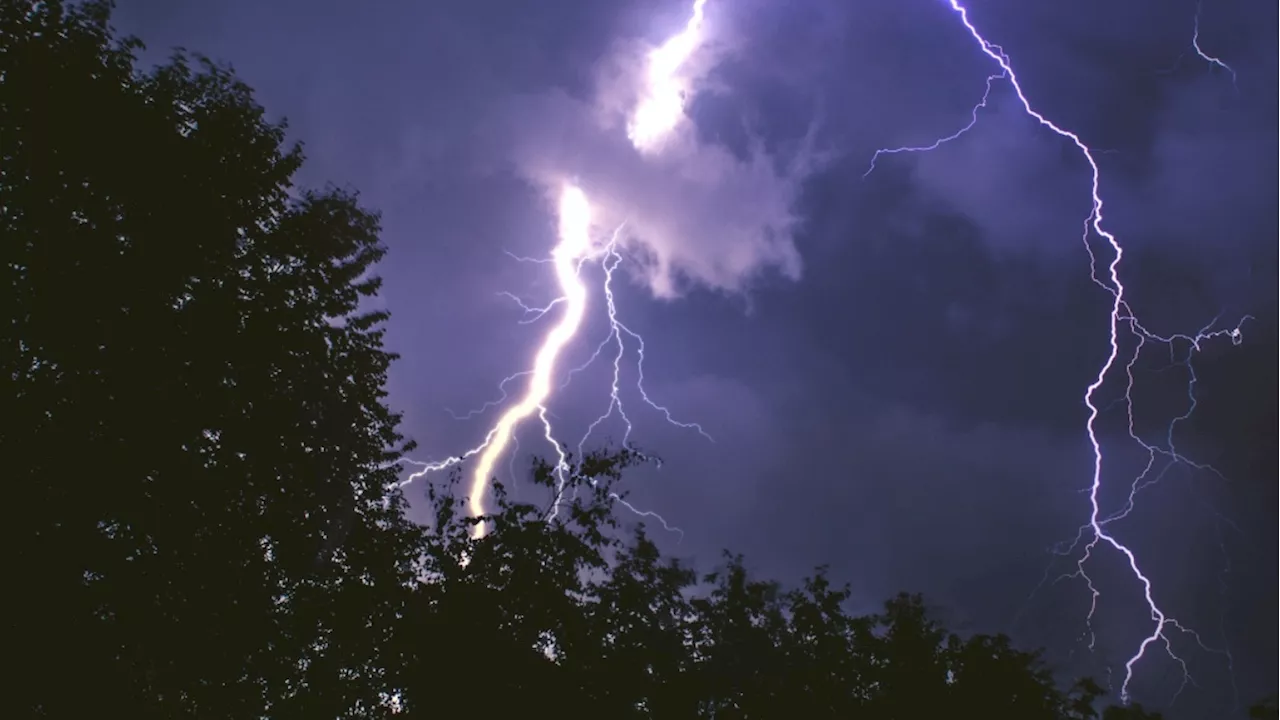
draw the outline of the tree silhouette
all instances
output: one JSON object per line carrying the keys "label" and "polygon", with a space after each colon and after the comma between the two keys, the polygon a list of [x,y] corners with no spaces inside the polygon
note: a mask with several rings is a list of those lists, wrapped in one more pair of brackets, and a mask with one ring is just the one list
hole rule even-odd
{"label": "tree silhouette", "polygon": [[396,478],[397,419],[381,401],[390,355],[381,349],[381,313],[360,313],[358,304],[379,286],[366,272],[380,256],[377,219],[343,191],[293,193],[289,180],[303,160],[298,148],[282,149],[283,126],[266,123],[248,88],[220,67],[181,56],[147,75],[133,70],[134,41],[112,41],[106,3],[6,2],[0,5],[0,254],[0,301],[6,312],[0,360],[6,420],[0,443],[13,508],[7,531],[16,534],[11,638],[11,716],[246,717],[335,716],[378,704],[388,659],[381,655],[418,557],[419,531],[404,520],[399,497],[385,490]]}
{"label": "tree silhouette", "polygon": [[1249,718],[1256,720],[1273,720],[1280,717],[1280,710],[1277,709],[1277,698],[1276,694],[1272,694],[1249,707],[1248,712]]}
{"label": "tree silhouette", "polygon": [[1102,716],[1102,720],[1162,720],[1163,716],[1161,713],[1146,710],[1139,702],[1128,706],[1112,706],[1105,709]]}
{"label": "tree silhouette", "polygon": [[[547,707],[572,717],[699,718],[907,718],[968,714],[1052,720],[1098,718],[1094,706],[1102,690],[1087,679],[1063,691],[1036,654],[1018,651],[1005,636],[957,637],[929,618],[921,597],[903,594],[886,603],[883,613],[863,618],[846,613],[851,589],[833,587],[823,567],[793,590],[751,576],[742,557],[726,553],[719,569],[700,576],[679,560],[664,558],[641,525],[618,533],[613,490],[626,467],[644,459],[637,452],[591,454],[566,472],[568,499],[560,516],[529,504],[511,503],[498,485],[492,531],[475,541],[453,482],[430,488],[428,498],[435,510],[425,545],[426,568],[407,614],[408,628],[401,638],[405,672],[395,692],[408,718],[481,709],[499,714]],[[556,467],[537,464],[534,481],[548,489],[557,484]]]}

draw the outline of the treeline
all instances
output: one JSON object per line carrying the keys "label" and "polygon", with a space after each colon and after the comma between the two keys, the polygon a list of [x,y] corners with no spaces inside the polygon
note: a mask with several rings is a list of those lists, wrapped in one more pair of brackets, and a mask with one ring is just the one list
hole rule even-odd
{"label": "treeline", "polygon": [[[1004,636],[957,637],[929,618],[919,597],[903,595],[886,602],[882,613],[860,618],[845,611],[850,589],[834,585],[821,567],[794,590],[750,576],[740,556],[726,555],[718,570],[701,575],[675,558],[664,558],[641,526],[623,532],[614,513],[612,489],[626,467],[643,458],[630,450],[587,457],[573,469],[569,485],[578,497],[551,518],[546,507],[509,503],[499,487],[493,532],[477,543],[470,537],[473,524],[455,493],[433,488],[429,496],[434,513],[425,535],[425,566],[409,602],[405,675],[399,683],[411,707],[427,698],[433,708],[522,714],[541,707],[580,718],[914,718],[965,716],[1041,719],[1093,718],[1101,689],[1088,679],[1061,690],[1035,654],[1017,651]],[[550,489],[555,478],[552,466],[537,465],[533,480]],[[1155,718],[1133,707],[1106,717]]]}
{"label": "treeline", "polygon": [[[290,182],[303,160],[230,71],[182,54],[149,73],[134,68],[134,40],[116,40],[108,25],[110,4],[0,0],[0,363],[0,462],[5,482],[8,549],[5,718],[324,718],[518,716],[546,713],[585,718],[919,718],[949,716],[1095,719],[1100,688],[1088,680],[1061,688],[1035,655],[1015,650],[1004,637],[956,637],[928,617],[918,597],[895,597],[874,617],[846,614],[847,591],[819,572],[793,591],[750,577],[737,556],[706,576],[662,555],[642,531],[618,528],[608,489],[638,456],[628,451],[586,458],[571,471],[578,498],[557,517],[501,498],[492,533],[478,542],[447,484],[430,488],[431,523],[423,528],[405,519],[398,461],[410,448],[385,402],[385,379],[394,356],[382,348],[384,313],[361,310],[380,286],[370,271],[383,254],[377,217],[344,190],[296,191]],[[1112,709],[1103,718],[1153,717],[1136,708]],[[533,477],[547,483],[551,468],[538,466]]]}

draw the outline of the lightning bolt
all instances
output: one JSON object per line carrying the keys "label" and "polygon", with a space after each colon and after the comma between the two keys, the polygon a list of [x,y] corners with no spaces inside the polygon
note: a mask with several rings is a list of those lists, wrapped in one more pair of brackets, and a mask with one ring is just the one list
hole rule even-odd
{"label": "lightning bolt", "polygon": [[633,115],[627,126],[628,137],[636,149],[643,153],[655,153],[661,150],[664,143],[684,117],[684,102],[690,87],[690,80],[680,75],[680,71],[701,44],[706,0],[695,0],[691,16],[684,29],[649,54],[644,90]]}
{"label": "lightning bolt", "polygon": [[[562,191],[559,203],[559,242],[552,251],[552,258],[565,309],[559,321],[547,334],[537,352],[524,397],[506,410],[486,436],[484,442],[462,454],[438,463],[426,464],[406,480],[406,484],[429,472],[441,470],[478,455],[468,495],[469,509],[475,517],[485,514],[485,498],[494,464],[511,442],[517,425],[537,412],[547,427],[548,438],[558,448],[551,435],[544,405],[552,392],[552,379],[560,353],[579,330],[585,315],[588,292],[579,277],[580,264],[590,253],[591,208],[585,193],[577,186],[567,185]],[[486,524],[475,525],[475,535],[477,539],[485,534]],[[565,463],[562,452],[558,468]]]}
{"label": "lightning bolt", "polygon": [[[1134,580],[1141,586],[1153,627],[1126,663],[1120,698],[1127,703],[1134,670],[1152,644],[1161,643],[1167,653],[1183,670],[1184,685],[1192,680],[1185,661],[1173,651],[1172,631],[1191,635],[1201,647],[1211,651],[1194,631],[1166,613],[1156,601],[1153,586],[1133,551],[1108,532],[1107,526],[1130,515],[1139,493],[1161,477],[1151,475],[1157,455],[1198,468],[1213,470],[1189,460],[1176,449],[1172,439],[1177,425],[1195,409],[1195,376],[1190,357],[1207,341],[1227,336],[1236,345],[1242,340],[1241,325],[1225,330],[1202,329],[1198,334],[1161,337],[1147,330],[1130,310],[1119,269],[1125,252],[1117,237],[1105,228],[1097,153],[1076,134],[1061,127],[1033,108],[1009,59],[1001,47],[985,39],[958,0],[946,1],[983,53],[996,63],[1001,72],[988,76],[982,99],[972,110],[969,124],[927,146],[878,149],[864,177],[873,171],[877,160],[886,155],[929,151],[963,136],[976,125],[980,110],[986,107],[994,82],[1008,81],[1026,113],[1040,125],[1076,146],[1090,168],[1091,213],[1085,219],[1082,240],[1091,261],[1091,279],[1111,296],[1107,356],[1082,398],[1089,412],[1085,428],[1093,453],[1093,470],[1088,488],[1090,513],[1071,547],[1085,546],[1072,577],[1083,579],[1092,596],[1086,624],[1092,620],[1101,596],[1085,567],[1102,544],[1123,556]],[[558,359],[567,344],[577,336],[584,317],[588,292],[580,274],[585,261],[599,258],[604,272],[603,286],[610,331],[585,364],[568,372],[563,389],[577,372],[599,359],[611,342],[615,348],[609,403],[604,413],[591,423],[579,443],[579,452],[599,425],[616,413],[626,425],[625,444],[633,428],[620,397],[621,371],[627,340],[636,343],[638,386],[643,400],[674,424],[706,434],[699,425],[677,422],[668,410],[651,399],[643,388],[644,341],[618,318],[612,281],[622,258],[619,228],[602,248],[594,249],[590,240],[591,208],[584,191],[575,186],[566,186],[560,200],[560,241],[550,256],[563,295],[544,307],[530,307],[515,297],[531,323],[563,305],[559,322],[548,332],[536,354],[532,370],[506,378],[500,385],[506,400],[505,384],[520,376],[530,377],[523,397],[504,412],[480,445],[439,463],[413,463],[420,467],[404,483],[478,456],[470,485],[469,508],[474,515],[483,515],[485,496],[493,466],[515,439],[516,426],[536,413],[542,422],[546,439],[558,450],[560,478],[556,506],[564,489],[566,458],[562,445],[555,440],[547,406]],[[634,148],[643,155],[658,154],[684,117],[684,102],[691,83],[679,73],[701,44],[705,0],[695,0],[686,28],[649,54],[642,93],[625,130]],[[1188,411],[1171,422],[1164,443],[1159,445],[1141,439],[1133,425],[1133,367],[1146,344],[1187,345],[1185,364],[1190,372]],[[1149,453],[1149,464],[1131,484],[1128,499],[1121,509],[1104,515],[1099,497],[1103,484],[1104,452],[1095,426],[1101,412],[1095,397],[1108,378],[1122,365],[1128,379],[1124,399],[1130,416],[1130,437]],[[1102,276],[1089,233],[1103,240],[1113,253]],[[1200,57],[1235,74],[1234,69],[1200,49],[1198,10],[1192,46]],[[1120,361],[1123,330],[1136,340],[1127,362]],[[662,517],[627,505],[638,514],[655,517],[672,530]],[[485,525],[478,524],[475,537],[483,536]]]}
{"label": "lightning bolt", "polygon": [[627,444],[634,427],[626,413],[620,393],[622,365],[626,349],[624,336],[635,342],[637,349],[637,378],[636,387],[643,401],[649,406],[663,415],[667,422],[679,427],[694,430],[709,441],[715,442],[699,423],[687,423],[676,420],[668,408],[657,403],[650,397],[644,387],[645,344],[642,336],[632,330],[619,319],[612,285],[615,271],[623,259],[618,244],[617,233],[606,247],[602,264],[605,280],[603,285],[610,331],[585,363],[569,372],[569,379],[596,361],[611,342],[615,345],[616,351],[612,364],[613,371],[609,404],[605,412],[591,423],[578,445],[579,455],[583,453],[583,446],[599,425],[611,417],[616,411],[626,426],[622,444]]}
{"label": "lightning bolt", "polygon": [[1237,82],[1237,76],[1236,72],[1233,68],[1217,57],[1210,55],[1201,48],[1200,43],[1200,23],[1202,8],[1202,3],[1197,2],[1192,41],[1192,47],[1194,51],[1201,59],[1226,71],[1230,74],[1234,88]]}
{"label": "lightning bolt", "polygon": [[875,170],[877,161],[881,156],[908,153],[916,153],[934,150],[949,142],[956,140],[971,130],[978,123],[978,113],[987,106],[994,82],[1007,77],[1006,71],[997,74],[988,76],[984,93],[979,103],[972,108],[969,122],[964,126],[952,134],[938,139],[926,146],[907,146],[876,150],[867,169],[862,176],[864,180]]}
{"label": "lightning bolt", "polygon": [[[994,82],[1004,80],[1011,86],[1024,112],[1041,126],[1073,144],[1090,167],[1091,212],[1084,221],[1083,242],[1090,259],[1092,281],[1112,296],[1108,328],[1109,353],[1082,397],[1089,412],[1085,430],[1093,453],[1093,468],[1088,489],[1090,513],[1065,554],[1073,553],[1083,541],[1085,549],[1069,577],[1083,580],[1092,596],[1086,620],[1093,646],[1091,625],[1101,594],[1085,568],[1101,544],[1122,556],[1134,580],[1140,585],[1153,627],[1126,662],[1124,679],[1120,689],[1121,701],[1128,703],[1135,668],[1152,644],[1161,643],[1168,655],[1183,671],[1182,689],[1193,681],[1186,663],[1173,649],[1171,631],[1189,635],[1205,650],[1227,656],[1229,666],[1233,662],[1229,650],[1214,650],[1201,641],[1200,635],[1167,613],[1156,600],[1152,581],[1143,570],[1136,554],[1107,530],[1107,526],[1130,515],[1139,492],[1158,481],[1163,472],[1152,475],[1158,457],[1216,473],[1211,467],[1193,462],[1179,452],[1173,442],[1176,426],[1194,412],[1196,378],[1190,357],[1208,341],[1226,337],[1237,346],[1242,340],[1242,322],[1233,328],[1214,330],[1210,325],[1194,335],[1179,334],[1162,338],[1146,329],[1130,309],[1119,270],[1125,252],[1117,237],[1104,227],[1098,155],[1080,136],[1059,126],[1035,109],[1026,95],[1008,54],[982,35],[959,0],[945,0],[978,47],[1001,71],[986,78],[986,91],[971,113],[970,122],[958,130],[927,145],[876,150],[864,178],[875,169],[876,161],[885,155],[925,152],[962,137],[977,124],[979,111],[986,107]],[[1135,338],[1133,353],[1123,365],[1128,380],[1123,398],[1129,414],[1129,436],[1149,453],[1149,462],[1130,487],[1127,500],[1119,510],[1104,515],[1099,497],[1103,484],[1104,451],[1095,426],[1100,413],[1095,396],[1120,363],[1122,329]],[[1162,446],[1141,439],[1134,426],[1132,393],[1134,385],[1133,368],[1142,349],[1148,344],[1166,344],[1172,353],[1179,344],[1187,347],[1184,363],[1190,374],[1188,389],[1189,405],[1185,413],[1171,421]],[[1103,276],[1098,276],[1099,261],[1090,242],[1090,233],[1103,240],[1113,253]],[[1203,52],[1199,45],[1199,9],[1192,44],[1199,57],[1230,71],[1234,83],[1235,72],[1221,61]]]}
{"label": "lightning bolt", "polygon": [[[619,242],[624,226],[619,226],[603,248],[594,247],[591,240],[592,208],[584,191],[575,185],[565,185],[559,200],[559,241],[548,260],[511,256],[520,261],[551,262],[562,294],[543,307],[532,307],[511,293],[499,293],[517,303],[525,314],[521,324],[534,323],[562,305],[560,320],[548,331],[535,355],[532,369],[508,376],[498,383],[502,396],[463,416],[449,412],[460,419],[467,419],[508,399],[506,385],[519,377],[529,377],[524,395],[501,415],[480,444],[463,453],[437,462],[407,461],[419,468],[400,483],[402,487],[424,476],[477,458],[469,486],[468,503],[472,516],[484,516],[486,495],[495,464],[511,444],[518,444],[515,433],[521,423],[537,413],[547,441],[559,456],[554,468],[558,481],[550,516],[557,515],[567,482],[568,461],[563,445],[556,440],[546,404],[553,393],[553,380],[561,353],[578,334],[585,316],[588,292],[582,278],[582,268],[588,260],[599,259],[604,272],[603,288],[610,331],[585,364],[570,371],[560,389],[567,387],[573,375],[594,363],[612,340],[616,347],[609,403],[605,412],[590,424],[578,445],[580,456],[586,442],[601,424],[617,413],[625,425],[624,445],[628,445],[633,426],[621,401],[621,370],[626,348],[624,336],[637,344],[637,388],[644,402],[662,414],[668,423],[695,431],[711,440],[700,424],[677,421],[668,408],[655,402],[644,389],[644,339],[619,320],[613,288],[614,273],[623,258]],[[649,53],[642,92],[627,126],[627,135],[636,151],[644,155],[657,154],[684,118],[684,102],[691,82],[679,73],[701,44],[705,0],[695,0],[691,16],[683,30]],[[640,516],[657,519],[665,529],[683,535],[683,531],[669,524],[660,514],[639,509],[614,492],[609,496]],[[486,523],[477,523],[473,536],[477,540],[486,534]]]}

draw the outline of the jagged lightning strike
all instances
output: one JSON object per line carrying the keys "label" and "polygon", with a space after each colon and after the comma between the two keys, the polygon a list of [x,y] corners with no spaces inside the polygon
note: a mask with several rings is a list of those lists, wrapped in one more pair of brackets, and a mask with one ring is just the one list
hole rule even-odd
{"label": "jagged lightning strike", "polygon": [[[958,0],[945,0],[982,52],[997,64],[1001,72],[987,77],[985,93],[972,111],[970,121],[958,131],[926,145],[880,149],[874,153],[864,178],[874,170],[878,159],[885,155],[931,151],[964,135],[977,124],[979,111],[987,105],[994,81],[1007,80],[1024,111],[1040,125],[1073,144],[1087,162],[1091,173],[1091,212],[1085,220],[1082,240],[1090,257],[1091,279],[1112,297],[1108,326],[1109,353],[1082,399],[1089,412],[1085,428],[1093,453],[1093,469],[1088,488],[1090,515],[1065,554],[1073,554],[1083,541],[1085,547],[1074,572],[1064,576],[1083,580],[1091,593],[1090,609],[1085,619],[1093,649],[1091,622],[1101,595],[1085,568],[1100,544],[1105,544],[1123,557],[1134,579],[1139,583],[1154,626],[1125,664],[1125,675],[1119,691],[1122,701],[1128,702],[1135,667],[1152,644],[1160,642],[1171,659],[1183,669],[1183,681],[1178,694],[1191,679],[1186,662],[1173,650],[1169,629],[1189,635],[1205,650],[1225,655],[1230,666],[1233,662],[1229,650],[1208,648],[1197,633],[1166,613],[1156,601],[1152,582],[1143,570],[1135,553],[1106,530],[1108,525],[1130,515],[1139,492],[1158,481],[1163,472],[1152,476],[1157,456],[1217,473],[1213,468],[1193,462],[1178,452],[1172,439],[1176,425],[1190,416],[1196,405],[1194,390],[1196,378],[1190,357],[1208,340],[1225,337],[1238,346],[1242,340],[1242,326],[1248,316],[1233,328],[1214,330],[1212,324],[1193,335],[1180,334],[1162,337],[1147,330],[1130,309],[1119,271],[1124,252],[1121,242],[1103,226],[1103,201],[1100,189],[1100,170],[1093,150],[1076,134],[1059,126],[1035,109],[1025,94],[1010,59],[1001,47],[987,40],[970,19],[968,11]],[[1127,378],[1124,397],[1128,412],[1130,437],[1148,453],[1150,459],[1142,472],[1132,481],[1126,502],[1119,510],[1105,515],[1098,497],[1103,485],[1104,452],[1095,426],[1101,411],[1094,398],[1120,362],[1122,329],[1127,329],[1135,341],[1131,357],[1123,364]],[[1180,342],[1188,348],[1185,364],[1191,374],[1188,389],[1190,403],[1186,412],[1171,422],[1163,445],[1147,442],[1138,435],[1133,422],[1133,366],[1146,343],[1161,343],[1173,350]],[[1195,53],[1204,60],[1229,72],[1234,86],[1236,73],[1229,65],[1203,51],[1199,43],[1200,10],[1198,6],[1192,42]],[[1104,275],[1100,278],[1098,260],[1089,239],[1091,232],[1110,248],[1112,256]]]}
{"label": "jagged lightning strike", "polygon": [[[1230,77],[1233,88],[1238,91],[1238,77],[1234,68],[1221,59],[1207,52],[1200,44],[1200,36],[1201,30],[1200,25],[1203,7],[1201,2],[1197,2],[1192,28],[1192,34],[1190,51],[1206,63],[1228,73]],[[1186,57],[1187,53],[1183,51],[1177,58],[1171,67],[1160,71],[1163,75],[1176,69]]]}
{"label": "jagged lightning strike", "polygon": [[[590,253],[591,207],[582,189],[570,185],[563,189],[559,203],[559,242],[552,251],[552,257],[565,308],[559,322],[549,331],[536,355],[526,394],[520,401],[506,410],[486,436],[484,443],[459,457],[426,467],[410,476],[410,481],[432,470],[438,470],[478,454],[469,491],[469,508],[473,515],[483,515],[485,497],[494,464],[506,449],[518,424],[536,412],[545,413],[544,404],[552,392],[552,381],[559,355],[565,346],[577,333],[585,316],[587,291],[579,276],[579,265]],[[476,525],[477,537],[484,534],[484,524]]]}
{"label": "jagged lightning strike", "polygon": [[[669,423],[694,430],[712,440],[699,424],[675,421],[669,409],[653,401],[643,387],[644,339],[619,320],[612,287],[613,274],[622,258],[618,243],[621,225],[603,248],[591,247],[591,207],[584,190],[570,184],[563,189],[559,204],[559,242],[550,255],[562,295],[543,307],[533,308],[506,292],[527,313],[522,323],[535,322],[559,305],[564,305],[563,315],[545,337],[536,354],[533,369],[509,376],[500,383],[502,398],[462,417],[467,418],[507,398],[506,384],[519,377],[529,376],[525,395],[505,411],[480,444],[462,454],[434,463],[407,460],[419,468],[401,483],[402,487],[429,473],[439,471],[478,456],[471,478],[468,500],[471,513],[476,517],[485,514],[485,498],[495,464],[510,444],[519,444],[514,433],[520,424],[536,412],[543,424],[545,438],[555,449],[560,459],[555,468],[559,481],[551,512],[558,512],[566,480],[567,460],[560,443],[555,439],[546,404],[552,393],[558,359],[565,346],[576,337],[585,316],[588,292],[580,274],[585,261],[599,258],[604,271],[603,292],[611,331],[584,364],[570,371],[561,390],[575,374],[593,363],[612,340],[616,345],[609,405],[605,413],[592,422],[578,445],[579,453],[596,428],[617,411],[626,426],[625,445],[633,429],[620,398],[621,363],[625,352],[624,335],[638,343],[637,387],[644,402],[660,412]],[[683,118],[688,82],[678,74],[703,42],[702,31],[706,0],[695,0],[690,18],[684,29],[648,54],[643,88],[626,130],[633,147],[642,154],[657,154]],[[658,514],[638,509],[614,493],[613,498],[639,515],[657,519],[665,529],[684,534]],[[487,527],[482,523],[475,525],[474,538],[483,537]]]}
{"label": "jagged lightning strike", "polygon": [[1228,72],[1231,76],[1233,87],[1237,85],[1237,75],[1235,70],[1230,66],[1220,59],[1207,53],[1200,45],[1200,23],[1202,8],[1202,3],[1197,3],[1192,40],[1192,47],[1195,53],[1206,62],[1218,67]]}
{"label": "jagged lightning strike", "polygon": [[[1127,702],[1134,669],[1152,643],[1162,642],[1170,657],[1184,668],[1184,684],[1189,678],[1185,662],[1173,652],[1168,628],[1192,635],[1206,650],[1198,635],[1164,612],[1155,600],[1151,581],[1142,570],[1134,553],[1105,529],[1131,512],[1138,493],[1156,480],[1148,479],[1157,455],[1205,469],[1181,455],[1173,445],[1173,428],[1195,409],[1194,370],[1189,388],[1190,408],[1171,422],[1164,447],[1141,440],[1132,424],[1132,368],[1145,343],[1188,344],[1187,365],[1190,370],[1190,355],[1212,338],[1227,337],[1236,345],[1242,341],[1241,325],[1228,330],[1205,329],[1195,335],[1158,336],[1145,329],[1130,310],[1118,271],[1125,251],[1116,237],[1104,227],[1099,167],[1093,150],[1076,134],[1062,128],[1038,112],[1029,101],[1003,48],[985,39],[958,0],[946,1],[983,53],[996,62],[1001,71],[987,78],[986,91],[966,127],[927,146],[881,149],[874,154],[867,176],[882,155],[928,151],[962,136],[976,124],[979,110],[985,107],[994,82],[1007,79],[1025,112],[1042,126],[1075,145],[1090,167],[1092,206],[1082,239],[1091,261],[1091,279],[1112,296],[1108,335],[1109,354],[1082,398],[1089,411],[1086,430],[1093,452],[1093,471],[1089,485],[1090,513],[1070,549],[1087,539],[1084,552],[1071,576],[1083,579],[1093,594],[1088,619],[1092,618],[1100,596],[1085,568],[1098,544],[1106,544],[1122,556],[1141,587],[1154,627],[1125,665],[1126,673],[1119,694]],[[587,226],[589,206],[581,190],[568,187],[561,209],[561,243],[552,254],[564,295],[543,308],[523,308],[537,320],[561,303],[566,306],[560,322],[551,330],[537,354],[534,369],[504,379],[502,388],[514,378],[532,374],[526,395],[503,415],[479,446],[461,455],[435,464],[417,463],[422,469],[409,477],[409,481],[480,454],[471,482],[471,512],[482,515],[484,494],[494,463],[514,438],[514,428],[537,410],[549,439],[556,448],[544,403],[551,393],[550,381],[559,352],[578,331],[585,308],[586,293],[578,272],[590,253]],[[636,151],[646,154],[658,152],[682,118],[687,83],[677,73],[700,44],[705,0],[695,0],[692,15],[684,30],[650,54],[643,92],[626,130]],[[1119,363],[1121,352],[1120,329],[1127,328],[1137,342],[1125,369],[1128,379],[1125,396],[1130,416],[1130,435],[1153,459],[1133,483],[1123,508],[1104,516],[1098,496],[1103,482],[1103,451],[1095,425],[1101,411],[1094,397]],[[586,364],[596,360],[611,339],[618,345],[609,408],[588,429],[579,448],[597,425],[617,410],[631,430],[619,397],[619,366],[624,349],[623,334],[637,341],[643,362],[643,341],[616,318],[610,283],[619,259],[616,235],[604,248],[605,288],[611,331]],[[1104,241],[1113,254],[1101,278],[1097,258],[1089,239],[1090,232]],[[1199,9],[1191,45],[1198,56],[1236,76],[1233,68],[1202,50],[1199,41]],[[643,398],[671,418],[669,412],[651,401],[641,388]]]}

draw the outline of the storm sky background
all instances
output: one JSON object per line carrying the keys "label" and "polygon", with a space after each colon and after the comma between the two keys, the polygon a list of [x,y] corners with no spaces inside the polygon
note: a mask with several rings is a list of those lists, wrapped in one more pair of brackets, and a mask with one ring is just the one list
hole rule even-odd
{"label": "storm sky background", "polygon": [[[633,501],[685,531],[658,536],[668,551],[712,565],[721,547],[743,552],[758,572],[792,583],[821,563],[852,584],[864,611],[898,590],[920,591],[954,630],[1010,633],[1022,646],[1045,646],[1055,668],[1109,680],[1151,627],[1137,584],[1109,551],[1092,566],[1102,596],[1087,649],[1088,589],[1077,579],[1037,586],[1075,568],[1051,552],[1087,519],[1091,462],[1083,394],[1106,355],[1109,296],[1092,282],[1081,229],[1089,210],[1088,168],[1076,149],[1026,116],[1008,84],[997,80],[972,132],[927,154],[882,156],[864,179],[876,148],[927,144],[964,126],[996,68],[942,0],[709,0],[709,51],[700,57],[688,132],[663,163],[638,162],[617,119],[639,51],[676,33],[690,10],[683,0],[445,0],[410,2],[119,0],[114,26],[147,42],[147,64],[182,46],[230,64],[307,150],[301,184],[353,186],[384,218],[383,304],[393,312],[387,343],[403,357],[393,368],[390,395],[423,459],[439,459],[477,444],[498,411],[453,419],[498,397],[497,381],[526,368],[550,318],[530,325],[504,290],[540,306],[556,294],[550,269],[509,256],[544,257],[556,240],[550,185],[571,178],[636,234],[616,288],[621,318],[646,339],[646,391],[682,421],[698,421],[715,440],[670,425],[624,388],[634,441],[665,461],[627,476]],[[1209,1],[1200,12],[1200,47],[1233,67],[1236,77],[1193,52],[1194,1],[974,2],[971,20],[1008,54],[1033,105],[1099,151],[1106,225],[1127,248],[1122,273],[1132,307],[1150,331],[1164,335],[1245,322],[1240,346],[1219,337],[1194,354],[1196,412],[1173,436],[1180,452],[1221,472],[1172,467],[1113,531],[1138,554],[1162,606],[1231,658],[1174,637],[1196,681],[1170,707],[1183,675],[1156,647],[1135,673],[1135,698],[1176,718],[1224,717],[1277,688],[1277,520],[1277,5],[1259,0]],[[1170,421],[1189,410],[1187,344],[1148,349],[1135,367],[1138,434],[1163,445]],[[1127,434],[1120,372],[1099,390],[1106,509],[1117,510],[1148,456]],[[606,363],[580,374],[551,404],[562,439],[573,444],[608,404]],[[589,321],[561,368],[580,365],[607,333],[597,287]],[[524,428],[521,450],[546,454],[535,425]],[[622,437],[615,422],[588,447]],[[635,382],[634,354],[623,381]]]}

